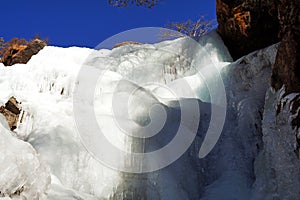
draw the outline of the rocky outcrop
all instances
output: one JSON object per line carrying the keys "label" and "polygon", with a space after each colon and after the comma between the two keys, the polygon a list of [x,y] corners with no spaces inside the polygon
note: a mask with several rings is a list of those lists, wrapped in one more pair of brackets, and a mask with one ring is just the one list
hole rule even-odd
{"label": "rocky outcrop", "polygon": [[283,39],[279,47],[275,64],[273,70],[271,80],[272,87],[278,90],[284,85],[287,93],[288,94],[292,92],[300,92],[300,32],[293,32],[291,31],[286,34]]}
{"label": "rocky outcrop", "polygon": [[[271,86],[277,91],[284,86],[285,90],[285,95],[295,92],[300,92],[300,1],[296,0],[281,0],[277,1],[273,0],[260,1],[252,0],[217,0],[218,31],[228,48],[234,59],[236,59],[250,52],[271,44],[281,41],[276,57],[276,61],[272,70],[271,81]],[[296,126],[300,126],[300,123]]]}
{"label": "rocky outcrop", "polygon": [[19,117],[21,110],[20,105],[19,107],[19,102],[13,97],[11,97],[7,102],[5,105],[0,107],[0,114],[4,115],[6,119],[11,130],[13,130],[17,128],[17,125]]}
{"label": "rocky outcrop", "polygon": [[272,0],[261,1],[251,0],[217,0],[217,5],[218,31],[228,48],[234,59],[236,59],[248,53],[253,51],[275,43],[281,41],[276,60],[273,70],[271,80],[271,86],[277,90],[279,90],[284,84],[286,93],[287,94],[294,92],[300,92],[300,2],[297,0],[282,0],[278,1]]}
{"label": "rocky outcrop", "polygon": [[10,66],[18,63],[25,64],[29,61],[32,56],[35,55],[42,49],[47,45],[45,41],[39,39],[35,39],[27,43],[26,45],[20,45],[16,44],[8,47],[6,51],[1,59],[1,62],[6,66]]}
{"label": "rocky outcrop", "polygon": [[285,87],[286,94],[293,92],[300,92],[300,1],[296,0],[281,0],[278,9],[280,23],[281,29],[280,36],[283,37],[282,41],[279,47],[275,64],[273,70],[271,80],[272,87],[278,90],[284,85]]}
{"label": "rocky outcrop", "polygon": [[218,32],[221,36],[229,50],[233,58],[237,59],[249,53],[262,48],[266,47],[279,41],[278,37],[279,27],[279,22],[277,16],[277,1],[273,0],[258,1],[256,0],[217,0],[217,17],[219,26],[218,27]]}

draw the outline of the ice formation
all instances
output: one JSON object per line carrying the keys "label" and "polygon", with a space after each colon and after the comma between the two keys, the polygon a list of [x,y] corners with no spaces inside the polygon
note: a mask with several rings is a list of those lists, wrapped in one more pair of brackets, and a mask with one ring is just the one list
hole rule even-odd
{"label": "ice formation", "polygon": [[8,125],[4,117],[1,114],[0,119],[0,133],[1,137],[0,146],[0,159],[1,163],[0,168],[1,175],[0,176],[0,197],[6,197],[6,199],[33,199],[31,200],[47,199],[47,191],[50,184],[50,173],[48,167],[40,159],[37,153],[30,144],[17,139],[11,135]]}
{"label": "ice formation", "polygon": [[[108,50],[104,49],[97,51],[91,49],[74,47],[68,48],[46,47],[30,60],[27,65],[19,64],[9,67],[0,66],[0,104],[4,104],[12,95],[21,102],[24,118],[13,133],[9,131],[2,116],[0,130],[1,138],[0,143],[1,155],[0,177],[0,197],[26,199],[42,199],[47,197],[52,200],[95,199],[143,199],[200,199],[251,199],[255,180],[255,175],[253,163],[261,147],[262,127],[261,116],[263,112],[265,93],[269,87],[268,81],[277,45],[253,53],[233,63],[227,50],[217,33],[213,32],[200,40],[199,45],[191,46],[187,38],[181,38],[156,44],[130,45]],[[199,125],[195,139],[189,149],[176,161],[165,168],[150,173],[136,174],[117,171],[98,161],[84,146],[78,134],[74,118],[73,101],[73,89],[84,82],[76,77],[83,65],[93,66],[95,70],[105,70],[105,76],[95,89],[94,104],[85,98],[84,93],[75,100],[80,103],[78,109],[84,117],[87,110],[94,106],[98,122],[105,132],[106,139],[119,148],[124,148],[128,151],[151,151],[166,145],[174,136],[180,122],[180,104],[188,105],[195,101],[201,111],[199,122],[192,117],[183,122],[185,132],[189,132],[189,126],[193,123]],[[198,154],[207,129],[212,112],[211,107],[212,100],[204,81],[198,74],[199,70],[205,68],[216,67],[224,81],[226,96],[218,96],[227,100],[226,120],[222,134],[213,150],[205,158],[200,159]],[[159,123],[162,116],[169,116],[161,131],[164,135],[151,138],[144,145],[143,140],[128,139],[114,123],[111,113],[112,108],[121,123],[134,133],[144,132],[141,128],[153,120]],[[128,113],[121,112],[124,108],[122,102],[127,102],[126,93],[133,94],[128,107]],[[211,84],[215,84],[215,74],[208,73],[206,79]],[[130,166],[135,162],[130,156],[119,162],[128,162]],[[192,93],[188,92],[182,87],[185,83],[189,83]],[[180,94],[176,97],[166,87],[175,89]],[[148,112],[154,105],[158,106],[157,112]],[[114,91],[122,77],[122,87]],[[113,108],[113,104],[121,107]],[[84,138],[90,134],[85,132]]]}

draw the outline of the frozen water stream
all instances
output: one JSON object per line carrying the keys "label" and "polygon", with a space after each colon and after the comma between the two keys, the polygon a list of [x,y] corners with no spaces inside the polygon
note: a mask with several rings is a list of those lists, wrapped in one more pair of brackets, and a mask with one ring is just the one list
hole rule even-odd
{"label": "frozen water stream", "polygon": [[[16,157],[15,148],[30,154],[9,178],[4,177],[6,168],[0,167],[0,190],[6,197],[27,185],[34,185],[20,193],[21,199],[45,199],[47,195],[49,200],[98,199],[214,199],[250,199],[254,177],[253,162],[260,146],[261,122],[260,115],[264,102],[265,91],[268,87],[267,78],[269,76],[275,47],[271,47],[232,63],[226,48],[217,34],[213,32],[201,40],[199,45],[194,46],[185,38],[153,44],[123,46],[112,50],[103,50],[95,51],[90,49],[73,47],[69,48],[46,47],[26,65],[18,64],[8,68],[0,66],[0,104],[4,104],[11,96],[15,96],[22,104],[22,108],[25,112],[25,118],[15,131],[17,138],[10,136],[3,120],[1,130],[16,143],[12,149],[9,143],[1,142],[1,156],[9,167],[15,165],[15,160],[6,157]],[[209,144],[202,155],[206,155],[215,142],[219,142],[205,158],[199,159],[199,153],[209,126],[213,111],[211,103],[214,95],[218,97],[214,103],[215,108],[221,108],[220,102],[227,101],[225,126],[220,139],[211,137],[207,139]],[[221,71],[227,97],[220,94],[211,94],[206,84],[212,87],[217,84],[216,74],[212,73],[200,74],[200,69],[214,67]],[[174,141],[179,129],[183,137],[153,159],[150,153],[161,149]],[[96,77],[93,93],[91,97],[91,88],[88,82]],[[92,75],[77,75],[85,67]],[[73,90],[83,89],[73,97]],[[104,74],[100,80],[95,76],[100,73]],[[100,138],[97,131],[99,127],[103,134]],[[165,167],[161,164],[169,162],[173,163]],[[186,152],[181,156],[174,152]],[[133,173],[131,170],[148,173]],[[121,149],[126,152],[121,153],[116,149]],[[190,147],[184,147],[191,141]],[[43,186],[37,188],[36,183]],[[4,154],[2,148],[7,150]],[[95,116],[90,116],[91,111]],[[80,116],[76,119],[78,112]]]}

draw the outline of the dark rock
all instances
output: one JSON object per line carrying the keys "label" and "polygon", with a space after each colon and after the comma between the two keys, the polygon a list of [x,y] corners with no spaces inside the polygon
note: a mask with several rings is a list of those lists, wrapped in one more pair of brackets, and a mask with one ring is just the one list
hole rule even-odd
{"label": "dark rock", "polygon": [[271,79],[271,84],[274,89],[279,90],[284,84],[285,86],[286,95],[292,92],[300,92],[300,39],[299,41],[300,33],[288,32],[284,37],[279,47],[275,63],[273,69]]}
{"label": "dark rock", "polygon": [[[295,128],[299,129],[300,125],[300,115],[298,111],[298,110],[300,106],[300,94],[299,94],[295,96],[294,99],[291,100],[291,113],[293,116],[292,121],[291,119],[291,124],[293,128]],[[300,142],[300,137],[298,139]]]}
{"label": "dark rock", "polygon": [[6,119],[11,130],[13,130],[17,128],[17,125],[19,117],[21,110],[21,108],[19,106],[20,103],[13,97],[11,97],[5,105],[0,107],[0,114],[4,115]]}
{"label": "dark rock", "polygon": [[238,58],[253,51],[275,43],[281,41],[272,73],[271,82],[272,87],[277,90],[284,86],[285,84],[286,94],[293,92],[300,92],[300,0],[267,0],[263,1],[251,0],[217,0],[217,5],[218,31],[232,55],[234,59]]}
{"label": "dark rock", "polygon": [[233,58],[233,59],[237,59],[247,54],[259,49],[266,47],[279,41],[278,37],[279,29],[279,23],[277,15],[277,0],[267,0],[263,1],[251,0],[217,0],[217,17],[219,25],[217,31],[221,36],[225,44],[228,48]]}
{"label": "dark rock", "polygon": [[277,90],[281,88],[284,84],[286,93],[287,94],[294,92],[300,92],[300,2],[297,0],[281,0],[278,9],[281,30],[279,35],[283,38],[278,50],[276,61],[273,68],[271,80],[271,84],[274,89]]}
{"label": "dark rock", "polygon": [[1,62],[6,66],[10,66],[18,63],[25,64],[29,61],[32,56],[35,55],[42,49],[47,45],[45,41],[39,39],[35,39],[31,41],[26,45],[14,45],[8,48],[8,49],[1,59]]}

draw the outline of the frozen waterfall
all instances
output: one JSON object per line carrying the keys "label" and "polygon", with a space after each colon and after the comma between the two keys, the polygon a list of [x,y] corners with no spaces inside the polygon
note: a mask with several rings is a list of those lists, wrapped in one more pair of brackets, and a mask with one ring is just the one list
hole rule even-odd
{"label": "frozen waterfall", "polygon": [[[216,32],[212,32],[196,42],[185,37],[155,44],[129,45],[109,50],[105,49],[97,50],[74,47],[68,48],[46,47],[30,60],[28,64],[17,64],[11,67],[0,66],[0,104],[3,105],[12,95],[20,101],[24,117],[13,134],[1,118],[1,137],[8,138],[0,142],[0,158],[5,158],[5,167],[0,166],[0,197],[15,199],[48,199],[52,200],[95,199],[215,199],[250,199],[254,175],[253,162],[261,144],[260,113],[264,103],[264,95],[268,86],[267,79],[270,73],[275,46],[257,52],[239,60],[234,63],[222,41]],[[16,159],[21,163],[7,179],[8,168],[15,166]],[[222,132],[223,124],[210,124],[211,119],[222,120],[223,116],[225,125]],[[224,95],[220,89],[217,76],[221,77],[224,82]],[[16,150],[29,155],[24,158]],[[158,155],[152,153],[163,149]],[[206,148],[200,150],[204,143]],[[220,130],[220,135],[214,134]]]}

